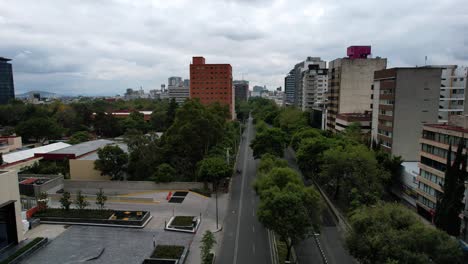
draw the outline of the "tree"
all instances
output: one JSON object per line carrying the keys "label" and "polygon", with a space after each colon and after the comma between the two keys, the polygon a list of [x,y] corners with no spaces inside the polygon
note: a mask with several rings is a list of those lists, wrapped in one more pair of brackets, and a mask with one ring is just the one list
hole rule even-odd
{"label": "tree", "polygon": [[98,150],[98,158],[95,162],[95,168],[101,171],[101,175],[107,175],[111,177],[111,180],[122,180],[122,175],[125,170],[126,166],[128,162],[128,156],[119,146],[115,145],[108,145]]}
{"label": "tree", "polygon": [[202,160],[198,163],[198,173],[197,171],[198,180],[205,182],[205,189],[207,189],[206,183],[211,181],[214,191],[220,181],[225,178],[230,176],[232,172],[230,166],[226,163],[224,159],[220,157],[209,157]]}
{"label": "tree", "polygon": [[452,163],[452,147],[450,146],[448,151],[444,185],[442,187],[443,192],[438,192],[437,194],[436,213],[434,219],[436,226],[450,235],[458,237],[460,233],[461,220],[459,216],[462,211],[463,211],[464,205],[463,201],[465,189],[465,183],[468,178],[468,173],[466,172],[467,162],[467,154],[462,153],[465,147],[464,140],[460,140],[453,164]]}
{"label": "tree", "polygon": [[294,134],[291,140],[290,145],[295,151],[297,151],[302,143],[302,141],[306,139],[319,137],[321,138],[322,134],[321,130],[316,129],[312,128],[305,128],[307,129],[302,129],[295,133]]}
{"label": "tree", "polygon": [[285,190],[279,190],[276,186],[268,191],[267,189],[265,196],[269,198],[261,199],[257,214],[260,222],[267,228],[275,232],[279,237],[287,245],[287,260],[289,260],[292,246],[302,239],[306,238],[312,226],[312,222],[307,213],[307,211],[299,194]]}
{"label": "tree", "polygon": [[105,206],[106,200],[107,202],[107,197],[104,193],[102,188],[99,188],[99,192],[97,193],[96,194],[96,205],[98,205],[99,209],[103,210]]}
{"label": "tree", "polygon": [[343,132],[343,135],[350,140],[352,140],[361,143],[365,143],[363,139],[364,139],[364,135],[363,137],[361,126],[360,123],[356,122],[352,122]]}
{"label": "tree", "polygon": [[216,243],[216,239],[211,231],[207,230],[204,234],[201,241],[202,243],[200,246],[201,254],[201,258],[202,264],[211,264],[210,259],[211,261],[211,251],[213,247]]}
{"label": "tree", "polygon": [[173,123],[175,119],[177,110],[178,109],[178,105],[174,98],[173,97],[170,101],[167,112],[166,111],[167,116],[166,117],[167,127],[170,127]]}
{"label": "tree", "polygon": [[70,206],[72,203],[70,199],[71,198],[70,193],[65,191],[59,201],[60,201],[62,209],[64,209],[68,211],[70,208]]}
{"label": "tree", "polygon": [[116,118],[112,115],[104,112],[97,112],[94,119],[94,128],[97,135],[104,137],[114,137],[118,136],[122,134],[122,130],[120,124]]}
{"label": "tree", "polygon": [[378,164],[373,153],[363,145],[348,145],[343,147],[339,146],[329,149],[323,153],[323,164],[318,178],[319,182],[325,186],[326,190],[330,191],[333,195],[333,200],[340,201],[346,206],[357,207],[361,205],[368,205],[375,204],[383,194],[383,184],[388,180],[389,176],[388,172],[381,169]]}
{"label": "tree", "polygon": [[284,156],[283,155],[285,144],[285,140],[286,136],[284,132],[277,128],[269,128],[262,133],[258,133],[253,141],[252,140],[251,147],[253,150],[254,157],[257,159],[261,157],[262,155],[268,153],[280,157]]}
{"label": "tree", "polygon": [[157,169],[154,175],[151,179],[157,183],[164,183],[173,181],[175,177],[176,172],[174,168],[168,164],[167,163],[163,163],[157,167]]}
{"label": "tree", "polygon": [[257,172],[260,175],[265,175],[275,168],[288,168],[288,164],[286,160],[282,159],[279,158],[271,154],[266,153],[262,156],[258,167]]}
{"label": "tree", "polygon": [[401,205],[397,204],[381,203],[371,207],[364,206],[353,212],[350,218],[352,229],[346,240],[350,252],[361,264],[388,263],[413,264],[424,264],[428,263],[445,264],[455,264],[462,263],[462,253],[457,241],[441,231],[424,224],[419,220],[415,214]]}
{"label": "tree", "polygon": [[297,151],[296,158],[298,165],[303,172],[307,177],[312,177],[318,173],[323,161],[322,158],[324,152],[332,147],[334,143],[333,139],[326,138],[322,136],[315,136],[317,137],[306,138],[302,140],[300,145]]}
{"label": "tree", "polygon": [[59,138],[62,135],[63,129],[54,119],[46,117],[40,117],[36,118],[32,118],[20,123],[16,128],[16,133],[20,135],[24,140],[33,139],[37,142],[44,143],[46,140]]}
{"label": "tree", "polygon": [[89,203],[86,199],[84,195],[82,195],[82,191],[80,189],[77,193],[76,198],[74,202],[77,208],[78,209],[82,210],[86,208],[89,204]]}
{"label": "tree", "polygon": [[92,136],[86,131],[81,131],[74,133],[69,139],[68,144],[78,144],[84,142],[86,142],[92,139]]}
{"label": "tree", "polygon": [[277,126],[288,135],[293,135],[294,133],[307,126],[307,120],[304,112],[297,108],[291,107],[282,108],[275,122],[275,126]]}
{"label": "tree", "polygon": [[153,130],[159,132],[165,132],[168,126],[167,116],[167,112],[165,111],[153,111],[150,118],[150,123]]}
{"label": "tree", "polygon": [[124,133],[125,133],[130,130],[136,130],[141,132],[142,133],[146,133],[148,128],[148,126],[145,120],[144,119],[144,114],[137,111],[132,111],[129,115],[129,116],[125,118],[120,121],[120,125],[122,128]]}
{"label": "tree", "polygon": [[281,190],[285,188],[289,184],[294,184],[301,185],[303,184],[299,175],[295,171],[290,168],[286,167],[287,168],[273,168],[268,174],[259,176],[254,183],[254,188],[261,197],[264,191],[269,190],[274,187],[276,187]]}
{"label": "tree", "polygon": [[247,119],[248,119],[250,111],[251,110],[250,107],[249,103],[245,101],[240,101],[242,102],[236,102],[236,107],[237,119],[242,121],[243,122]]}
{"label": "tree", "polygon": [[38,211],[43,211],[47,210],[48,206],[48,201],[49,201],[47,192],[42,192],[38,195],[37,200],[37,205]]}

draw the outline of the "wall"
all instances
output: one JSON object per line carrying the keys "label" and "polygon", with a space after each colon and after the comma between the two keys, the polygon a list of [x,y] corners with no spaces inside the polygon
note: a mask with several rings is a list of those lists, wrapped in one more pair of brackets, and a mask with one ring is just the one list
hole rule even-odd
{"label": "wall", "polygon": [[77,190],[82,190],[84,194],[96,194],[99,190],[99,188],[102,188],[106,194],[110,195],[127,194],[132,192],[136,192],[156,190],[183,190],[199,188],[203,188],[203,183],[197,182],[181,182],[161,183],[157,184],[153,182],[149,181],[89,181],[77,180],[79,181],[71,180],[64,180],[64,190],[75,194]]}
{"label": "wall", "polygon": [[63,184],[64,177],[61,175],[40,174],[20,174],[18,175],[19,181],[25,180],[27,178],[36,178],[41,179],[46,178],[50,180],[40,185],[36,185],[36,184],[33,185],[34,191],[34,195],[37,197],[40,193],[45,192],[46,192],[51,189]]}
{"label": "wall", "polygon": [[101,172],[100,171],[95,169],[94,166],[94,160],[71,159],[70,161],[69,159],[70,171],[70,179],[73,180],[79,180],[92,181],[108,180],[111,178],[108,176],[101,176]]}
{"label": "wall", "polygon": [[419,161],[419,148],[420,150],[419,140],[421,136],[423,124],[437,124],[438,116],[441,74],[441,69],[433,68],[402,68],[398,69],[395,93],[395,101],[394,112],[392,154],[398,156],[402,156],[403,160],[408,161]]}
{"label": "wall", "polygon": [[16,213],[16,221],[18,241],[23,240],[23,226],[21,218],[21,209],[19,189],[17,173],[16,171],[0,171],[0,204],[2,204],[12,200],[15,200],[14,205]]}
{"label": "wall", "polygon": [[341,69],[338,113],[361,113],[365,111],[370,111],[370,105],[372,102],[371,96],[372,92],[371,87],[373,83],[375,71],[385,69],[387,64],[387,59],[343,59],[341,62]]}

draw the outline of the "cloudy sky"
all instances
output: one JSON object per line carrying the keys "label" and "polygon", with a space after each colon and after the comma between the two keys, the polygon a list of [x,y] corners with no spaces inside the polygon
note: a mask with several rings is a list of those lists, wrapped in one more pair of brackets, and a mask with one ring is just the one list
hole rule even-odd
{"label": "cloudy sky", "polygon": [[228,63],[232,65],[235,79],[243,78],[251,81],[251,85],[266,85],[271,89],[283,85],[284,76],[294,64],[308,56],[319,56],[328,61],[345,55],[347,46],[355,44],[371,44],[373,55],[387,57],[391,66],[424,65],[424,56],[428,55],[428,63],[468,65],[468,6],[465,0],[396,0],[388,1],[366,0],[335,0],[331,1],[299,0],[73,0],[0,0],[0,56],[12,58],[14,67],[16,94],[32,90],[41,90],[65,94],[109,95],[122,94],[126,88],[136,88],[141,86],[146,90],[157,88],[171,76],[189,77],[188,67],[192,56],[204,56],[208,63]]}

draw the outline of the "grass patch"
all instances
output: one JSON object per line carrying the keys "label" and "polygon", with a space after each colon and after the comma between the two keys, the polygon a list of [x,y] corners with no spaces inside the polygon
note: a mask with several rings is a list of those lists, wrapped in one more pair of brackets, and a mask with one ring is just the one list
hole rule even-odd
{"label": "grass patch", "polygon": [[171,226],[187,226],[192,227],[193,225],[193,221],[195,217],[193,216],[175,216],[171,223]]}
{"label": "grass patch", "polygon": [[207,197],[211,197],[211,191],[208,189],[201,189],[195,188],[197,189],[190,189],[190,191],[194,192]]}
{"label": "grass patch", "polygon": [[286,244],[277,237],[276,238],[276,242],[278,254],[279,263],[285,263],[287,255],[287,248]]}
{"label": "grass patch", "polygon": [[157,245],[151,256],[151,258],[175,259],[179,259],[182,255],[184,248],[183,246],[169,245]]}
{"label": "grass patch", "polygon": [[70,218],[74,218],[97,219],[109,219],[114,213],[114,211],[110,210],[88,209],[71,209],[67,210],[55,208],[49,208],[44,211],[34,214],[35,217],[51,217]]}
{"label": "grass patch", "polygon": [[21,248],[17,250],[14,254],[10,255],[7,259],[3,260],[0,264],[7,264],[9,263],[22,254],[40,242],[43,238],[41,237],[37,237],[27,244]]}

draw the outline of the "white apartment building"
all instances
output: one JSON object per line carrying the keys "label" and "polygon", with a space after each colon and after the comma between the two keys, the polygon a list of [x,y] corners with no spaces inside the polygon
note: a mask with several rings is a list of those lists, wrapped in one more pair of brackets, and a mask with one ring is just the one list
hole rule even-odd
{"label": "white apartment building", "polygon": [[321,61],[319,57],[315,62],[315,64],[308,65],[308,69],[303,72],[302,81],[302,95],[301,110],[306,111],[311,110],[313,107],[322,106],[326,103],[326,95],[328,84],[328,71],[326,68],[326,61]]}
{"label": "white apartment building", "polygon": [[440,96],[438,118],[438,123],[448,123],[450,116],[463,114],[464,108],[468,106],[465,104],[466,98],[465,92],[467,87],[468,82],[467,81],[468,71],[468,67],[459,67],[456,65],[445,65],[441,66],[433,66],[436,67],[443,67],[441,81]]}

